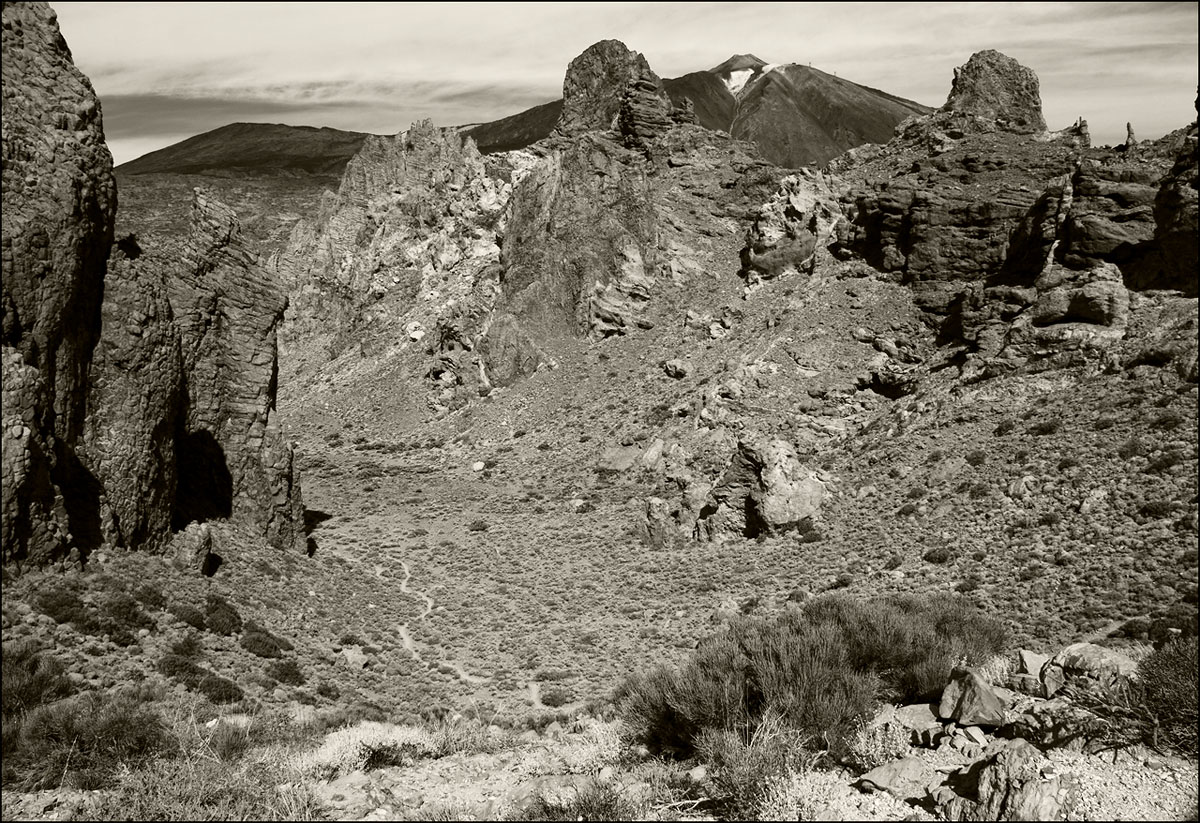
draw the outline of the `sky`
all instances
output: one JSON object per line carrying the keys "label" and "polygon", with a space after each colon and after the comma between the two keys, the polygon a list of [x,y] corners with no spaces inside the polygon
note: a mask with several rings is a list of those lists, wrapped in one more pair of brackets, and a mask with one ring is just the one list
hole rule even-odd
{"label": "sky", "polygon": [[127,3],[55,2],[60,25],[78,67],[89,76],[101,100],[107,141],[118,164],[191,136],[234,122],[284,123],[393,134],[426,117],[442,127],[493,120],[560,97],[567,63],[595,41],[613,38],[642,53],[659,76],[674,77],[715,66],[734,53],[751,53],[770,63],[801,63],[932,107],[944,104],[955,68],[980,49],[995,48],[1037,72],[1047,124],[1053,130],[1086,118],[1095,144],[1124,142],[1127,120],[1140,139],[1157,138],[1196,119],[1198,3],[260,3]]}

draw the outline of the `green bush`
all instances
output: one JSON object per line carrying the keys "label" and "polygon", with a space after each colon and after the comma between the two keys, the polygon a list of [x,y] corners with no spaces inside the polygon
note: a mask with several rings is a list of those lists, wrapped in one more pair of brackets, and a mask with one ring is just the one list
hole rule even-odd
{"label": "green bush", "polygon": [[67,697],[74,692],[74,687],[66,677],[62,666],[56,658],[39,652],[36,646],[29,642],[9,642],[4,645],[0,666],[0,677],[3,721],[7,724],[39,706]]}
{"label": "green bush", "polygon": [[276,680],[287,685],[300,686],[307,681],[295,660],[288,659],[272,662],[267,669],[267,674]]}
{"label": "green bush", "polygon": [[126,692],[89,692],[48,706],[39,707],[26,716],[14,748],[4,753],[5,778],[22,790],[56,788],[63,784],[82,789],[92,789],[107,786],[123,766],[134,767],[172,750],[172,741],[161,718],[140,696]]}
{"label": "green bush", "polygon": [[1197,726],[1199,720],[1200,690],[1198,686],[1198,649],[1196,637],[1174,640],[1146,657],[1139,663],[1138,672],[1142,687],[1145,706],[1156,720],[1159,743],[1170,746],[1192,757],[1196,756],[1198,747]]}
{"label": "green bush", "polygon": [[731,731],[747,743],[755,737],[766,716],[777,718],[782,728],[836,746],[883,699],[898,702],[935,699],[956,664],[965,660],[968,665],[980,664],[1005,648],[1004,627],[955,596],[893,596],[863,600],[838,592],[818,597],[774,619],[742,618],[731,621],[728,631],[705,639],[680,669],[659,667],[632,675],[616,692],[618,706],[642,742],[659,751],[670,749],[690,755],[704,730]]}
{"label": "green bush", "polygon": [[205,624],[208,630],[216,634],[228,636],[241,631],[243,625],[241,616],[236,609],[221,597],[214,595],[209,595],[206,601],[205,618]]}
{"label": "green bush", "polygon": [[169,606],[168,611],[178,620],[198,630],[202,631],[206,629],[204,613],[198,609],[187,604],[179,603],[174,603]]}
{"label": "green bush", "polygon": [[157,671],[165,676],[194,689],[202,679],[210,674],[207,670],[201,667],[186,657],[175,654],[166,654],[156,664]]}
{"label": "green bush", "polygon": [[260,630],[258,631],[245,631],[240,640],[240,644],[251,653],[264,658],[281,658],[283,653],[283,648],[278,638],[268,632]]}
{"label": "green bush", "polygon": [[76,592],[66,588],[66,590],[50,590],[39,593],[33,600],[33,606],[59,623],[85,623],[89,618],[89,613],[87,608]]}
{"label": "green bush", "polygon": [[161,590],[149,583],[145,583],[136,587],[133,592],[133,596],[146,607],[157,610],[165,609],[167,605],[167,601]]}
{"label": "green bush", "polygon": [[100,608],[102,615],[117,626],[135,629],[151,629],[155,628],[155,622],[144,612],[139,603],[133,596],[122,592],[107,595],[101,604]]}
{"label": "green bush", "polygon": [[195,689],[215,704],[220,704],[236,702],[244,697],[243,690],[230,680],[210,674],[200,679]]}

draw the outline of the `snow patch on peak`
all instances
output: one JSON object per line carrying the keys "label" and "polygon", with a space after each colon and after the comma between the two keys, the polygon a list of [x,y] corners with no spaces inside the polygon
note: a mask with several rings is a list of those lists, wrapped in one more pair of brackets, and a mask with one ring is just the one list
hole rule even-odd
{"label": "snow patch on peak", "polygon": [[744,88],[756,71],[748,68],[731,71],[728,77],[724,79],[725,85],[731,93],[736,94]]}

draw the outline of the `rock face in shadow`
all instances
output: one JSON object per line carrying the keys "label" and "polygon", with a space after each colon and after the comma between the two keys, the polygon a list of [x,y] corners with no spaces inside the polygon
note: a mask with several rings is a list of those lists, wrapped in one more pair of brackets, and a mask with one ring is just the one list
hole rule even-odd
{"label": "rock face in shadow", "polygon": [[85,426],[87,375],[101,326],[100,305],[105,266],[112,237],[116,197],[111,156],[104,142],[100,106],[89,81],[75,68],[53,11],[43,3],[18,3],[3,7],[3,344],[4,348],[3,491],[3,559],[44,562],[65,557],[72,542],[69,534],[95,520],[97,506],[75,490],[95,491],[74,453]]}
{"label": "rock face in shadow", "polygon": [[1198,223],[1198,196],[1197,127],[1194,122],[1182,135],[1182,143],[1170,171],[1162,181],[1154,202],[1155,239],[1159,245],[1163,263],[1161,279],[1150,285],[1181,290],[1186,296],[1195,297],[1198,293],[1198,272],[1200,268],[1197,241]]}
{"label": "rock face in shadow", "polygon": [[69,558],[80,560],[102,545],[161,550],[173,530],[198,519],[233,518],[278,547],[303,546],[302,509],[291,453],[274,412],[277,379],[276,332],[286,301],[282,291],[240,243],[233,211],[197,193],[191,234],[179,247],[142,253],[135,239],[123,238],[112,255],[115,196],[110,155],[104,143],[98,103],[87,80],[75,70],[52,11],[42,3],[4,5],[4,297],[3,562],[41,565]]}

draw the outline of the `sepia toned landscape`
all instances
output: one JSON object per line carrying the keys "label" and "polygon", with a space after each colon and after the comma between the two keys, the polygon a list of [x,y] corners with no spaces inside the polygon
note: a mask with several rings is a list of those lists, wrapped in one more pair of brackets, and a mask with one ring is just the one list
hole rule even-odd
{"label": "sepia toned landscape", "polygon": [[963,55],[936,108],[800,64],[772,64],[746,53],[676,78],[660,78],[634,44],[601,39],[563,67],[562,98],[488,123],[415,123],[397,135],[235,122],[113,167],[97,97],[44,2],[4,4],[3,807],[5,819],[1191,820],[1197,817],[1197,396],[1197,126],[1095,146],[1086,121],[1046,123],[1036,67],[991,49]]}

